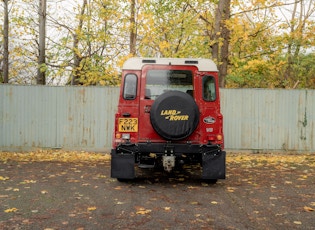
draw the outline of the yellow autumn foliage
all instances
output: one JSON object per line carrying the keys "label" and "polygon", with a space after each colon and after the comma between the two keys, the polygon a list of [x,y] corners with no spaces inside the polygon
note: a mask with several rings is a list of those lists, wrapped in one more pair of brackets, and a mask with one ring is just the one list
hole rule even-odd
{"label": "yellow autumn foliage", "polygon": [[[61,162],[101,162],[110,161],[111,157],[109,153],[103,153],[80,151],[52,150],[40,149],[36,151],[24,152],[0,152],[0,161],[5,162],[9,161],[40,162],[54,162],[52,161]],[[290,164],[303,165],[307,165],[311,167],[315,167],[315,153],[309,153],[264,153],[256,154],[241,152],[237,153],[233,152],[229,153],[228,151],[226,161],[227,161],[227,165],[231,163],[242,164],[243,167],[249,167],[261,166],[267,164],[271,166],[284,167]],[[0,180],[6,180],[10,178],[0,176]]]}
{"label": "yellow autumn foliage", "polygon": [[20,161],[43,162],[52,161],[63,162],[102,162],[110,160],[110,155],[102,153],[96,153],[81,151],[76,151],[54,150],[41,150],[34,151],[28,152],[0,152],[0,161],[6,162],[11,160],[14,161]]}
{"label": "yellow autumn foliage", "polygon": [[248,168],[266,165],[278,167],[286,167],[291,164],[298,165],[307,165],[310,167],[315,167],[315,154],[313,153],[301,154],[294,154],[286,153],[288,154],[280,153],[276,153],[254,154],[234,153],[232,154],[228,154],[227,159],[227,164],[231,163],[235,163],[242,164],[242,167],[248,167]]}

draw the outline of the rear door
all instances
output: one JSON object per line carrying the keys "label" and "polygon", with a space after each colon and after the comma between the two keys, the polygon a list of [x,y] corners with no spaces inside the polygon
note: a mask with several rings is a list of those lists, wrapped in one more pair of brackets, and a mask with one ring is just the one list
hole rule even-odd
{"label": "rear door", "polygon": [[220,140],[218,140],[218,135],[221,135],[223,139],[223,129],[222,131],[223,124],[222,119],[222,115],[220,111],[220,103],[218,81],[218,76],[216,72],[211,73],[203,73],[199,75],[200,94],[198,98],[200,98],[199,102],[198,102],[201,114],[200,121],[200,130],[203,143],[208,143],[209,141],[214,144],[221,144]]}
{"label": "rear door", "polygon": [[193,95],[194,89],[194,74],[197,73],[197,67],[193,66],[183,66],[161,65],[145,65],[142,70],[140,93],[139,120],[139,141],[142,142],[150,141],[153,142],[158,142],[165,141],[161,136],[157,134],[151,124],[150,119],[150,113],[151,107],[155,100],[162,94],[166,92],[175,90],[184,92]]}
{"label": "rear door", "polygon": [[126,134],[130,135],[131,142],[136,142],[138,137],[139,125],[138,127],[139,117],[138,111],[139,105],[139,87],[140,89],[139,77],[140,73],[135,71],[124,71],[124,76],[120,92],[121,92],[119,101],[118,110],[116,114],[116,133],[119,133],[123,135]]}

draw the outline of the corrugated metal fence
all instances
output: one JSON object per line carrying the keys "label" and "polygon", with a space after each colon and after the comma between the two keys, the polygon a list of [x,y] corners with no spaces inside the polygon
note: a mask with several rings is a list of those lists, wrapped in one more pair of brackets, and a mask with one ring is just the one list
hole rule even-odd
{"label": "corrugated metal fence", "polygon": [[115,87],[110,88],[98,87],[57,87],[35,86],[22,86],[0,85],[0,148],[5,149],[25,149],[41,147],[50,148],[58,148],[106,151],[110,148],[113,126],[114,112],[116,108],[119,89]]}
{"label": "corrugated metal fence", "polygon": [[315,90],[284,90],[278,89],[274,90],[264,89],[223,89],[221,95],[221,102],[222,112],[224,116],[224,131],[226,148],[237,149],[264,150],[285,150],[308,151],[315,151]]}
{"label": "corrugated metal fence", "polygon": [[[113,127],[114,115],[118,101],[119,89],[115,87],[61,87],[0,85],[0,150],[27,150],[35,148],[60,148],[77,150],[100,151],[109,151],[111,147],[111,140]],[[253,89],[222,89],[221,94],[221,104],[224,121],[225,147],[229,149],[240,150],[282,150],[315,151],[314,141],[315,117],[315,90],[283,90]]]}

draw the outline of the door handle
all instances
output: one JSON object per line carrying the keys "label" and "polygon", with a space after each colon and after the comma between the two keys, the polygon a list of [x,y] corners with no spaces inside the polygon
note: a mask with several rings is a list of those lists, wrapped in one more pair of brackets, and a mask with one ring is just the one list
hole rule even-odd
{"label": "door handle", "polygon": [[151,105],[145,105],[144,108],[144,112],[146,113],[150,113],[151,107]]}

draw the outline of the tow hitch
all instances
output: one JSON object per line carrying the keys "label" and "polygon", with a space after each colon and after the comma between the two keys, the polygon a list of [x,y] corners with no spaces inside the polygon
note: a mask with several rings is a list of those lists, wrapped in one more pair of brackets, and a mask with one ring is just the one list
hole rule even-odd
{"label": "tow hitch", "polygon": [[173,155],[167,156],[169,155],[164,155],[163,158],[163,166],[165,170],[165,171],[170,172],[175,166],[175,156]]}

